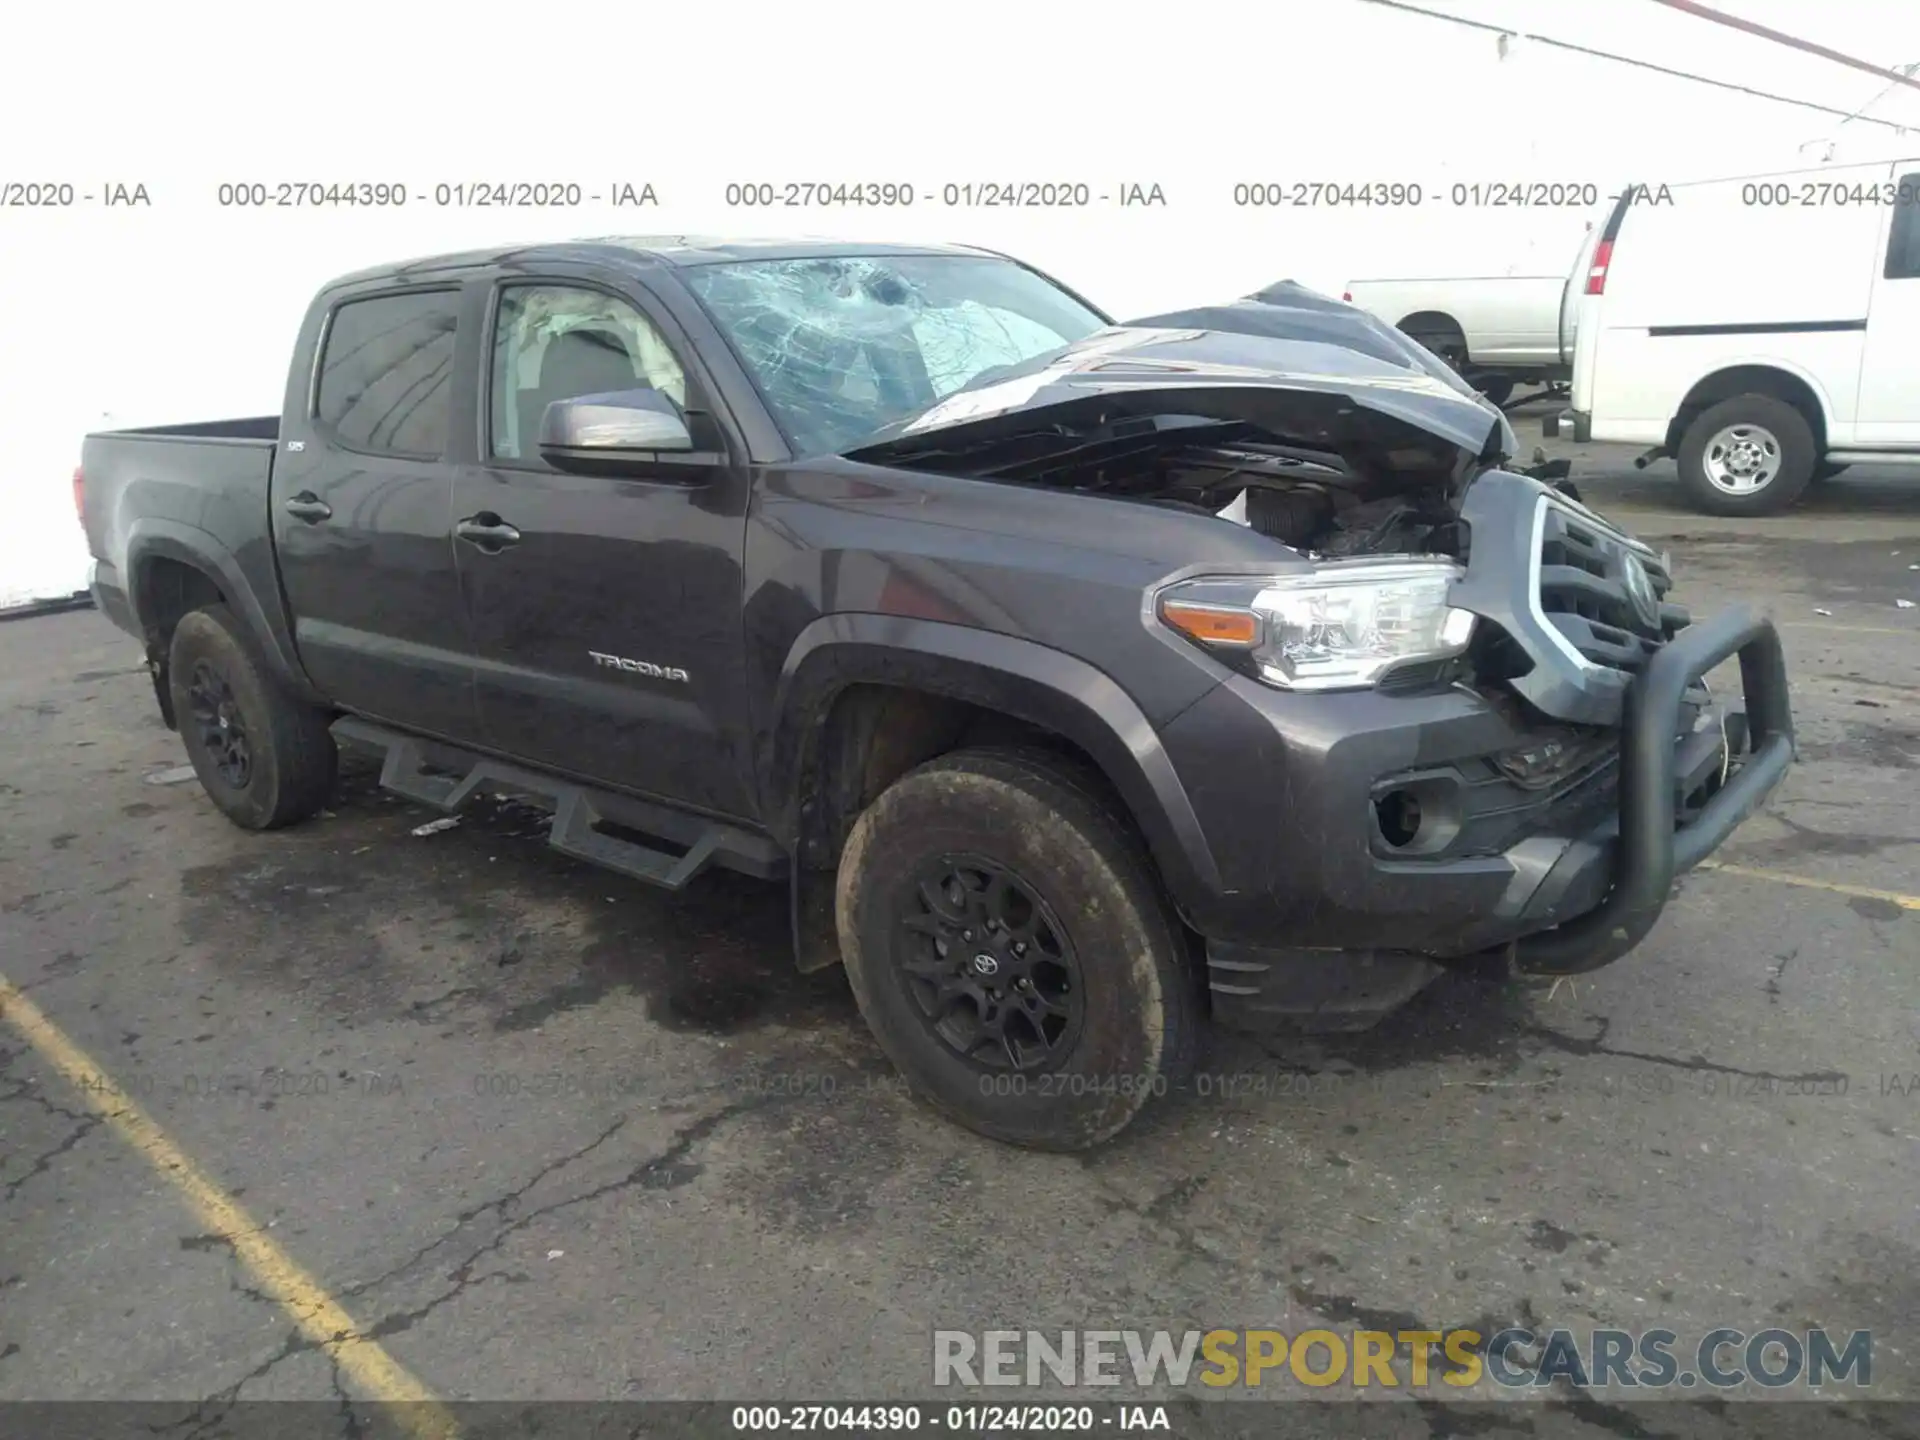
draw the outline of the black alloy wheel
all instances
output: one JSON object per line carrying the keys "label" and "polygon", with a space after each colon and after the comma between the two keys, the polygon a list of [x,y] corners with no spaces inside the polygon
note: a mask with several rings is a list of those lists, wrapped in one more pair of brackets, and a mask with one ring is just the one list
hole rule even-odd
{"label": "black alloy wheel", "polygon": [[198,730],[200,740],[223,780],[236,789],[244,789],[250,781],[253,765],[251,747],[244,721],[230,681],[205,660],[195,664],[188,686],[191,718]]}
{"label": "black alloy wheel", "polygon": [[1083,983],[1079,962],[1064,925],[1035,889],[1003,866],[978,855],[945,856],[919,870],[897,921],[903,933],[898,964],[925,1026],[954,1053],[989,1071],[1035,1072],[1045,1070],[1071,1052],[1084,1022]]}

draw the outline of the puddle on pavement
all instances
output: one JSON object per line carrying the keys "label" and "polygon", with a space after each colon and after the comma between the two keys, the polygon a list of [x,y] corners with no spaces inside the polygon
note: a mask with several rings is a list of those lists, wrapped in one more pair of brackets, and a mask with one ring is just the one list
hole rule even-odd
{"label": "puddle on pavement", "polygon": [[419,836],[412,833],[431,813],[379,791],[370,772],[348,771],[323,818],[283,832],[241,837],[232,858],[182,872],[183,928],[224,969],[262,985],[296,991],[348,1024],[391,1018],[497,1033],[530,1031],[571,1012],[637,996],[649,1021],[666,1029],[720,1035],[772,1026],[857,1026],[857,1014],[841,971],[803,976],[793,966],[785,886],[715,870],[674,896],[570,859],[546,847],[547,813],[524,802],[488,799],[462,810],[458,826]]}

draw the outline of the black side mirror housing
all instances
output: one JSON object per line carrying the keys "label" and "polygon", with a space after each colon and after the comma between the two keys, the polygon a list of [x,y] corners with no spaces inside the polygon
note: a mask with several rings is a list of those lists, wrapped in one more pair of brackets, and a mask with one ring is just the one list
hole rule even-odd
{"label": "black side mirror housing", "polygon": [[671,397],[654,388],[637,389],[579,396],[549,404],[543,414],[537,450],[544,461],[563,472],[591,475],[637,475],[718,464],[725,458],[717,449],[696,446],[695,431],[711,432],[707,416],[685,412]]}

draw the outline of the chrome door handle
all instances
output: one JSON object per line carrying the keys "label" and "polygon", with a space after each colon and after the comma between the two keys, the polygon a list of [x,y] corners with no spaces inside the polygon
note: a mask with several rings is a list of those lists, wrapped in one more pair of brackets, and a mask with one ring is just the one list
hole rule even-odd
{"label": "chrome door handle", "polygon": [[288,513],[307,523],[316,523],[329,519],[332,514],[331,507],[309,491],[303,491],[288,500],[284,507]]}
{"label": "chrome door handle", "polygon": [[485,553],[495,553],[521,540],[521,532],[492,512],[484,511],[456,522],[454,532],[457,537],[474,545]]}

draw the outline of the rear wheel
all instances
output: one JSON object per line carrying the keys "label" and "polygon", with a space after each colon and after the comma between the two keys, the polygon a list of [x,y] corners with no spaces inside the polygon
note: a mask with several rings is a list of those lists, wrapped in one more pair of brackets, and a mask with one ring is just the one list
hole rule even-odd
{"label": "rear wheel", "polygon": [[1184,1079],[1198,1042],[1200,1007],[1179,931],[1131,825],[1077,767],[1036,751],[973,750],[940,757],[899,779],[860,816],[843,853],[837,887],[837,917],[843,957],[858,1003],[881,1048],[933,1109],[990,1138],[1045,1150],[1084,1150],[1120,1132],[1149,1099]]}
{"label": "rear wheel", "polygon": [[228,818],[243,828],[261,830],[294,824],[319,810],[330,792],[338,757],[324,714],[287,693],[252,655],[238,623],[225,605],[212,605],[184,616],[175,629],[168,656],[169,683],[175,717],[192,765],[209,797]]}
{"label": "rear wheel", "polygon": [[1410,338],[1433,354],[1457,372],[1463,369],[1470,361],[1463,336],[1457,331],[1416,331],[1406,332]]}
{"label": "rear wheel", "polygon": [[1716,515],[1755,516],[1781,512],[1799,498],[1813,478],[1817,456],[1812,427],[1795,406],[1766,394],[1743,394],[1715,404],[1693,419],[1682,438],[1677,457],[1680,481],[1697,508]]}

